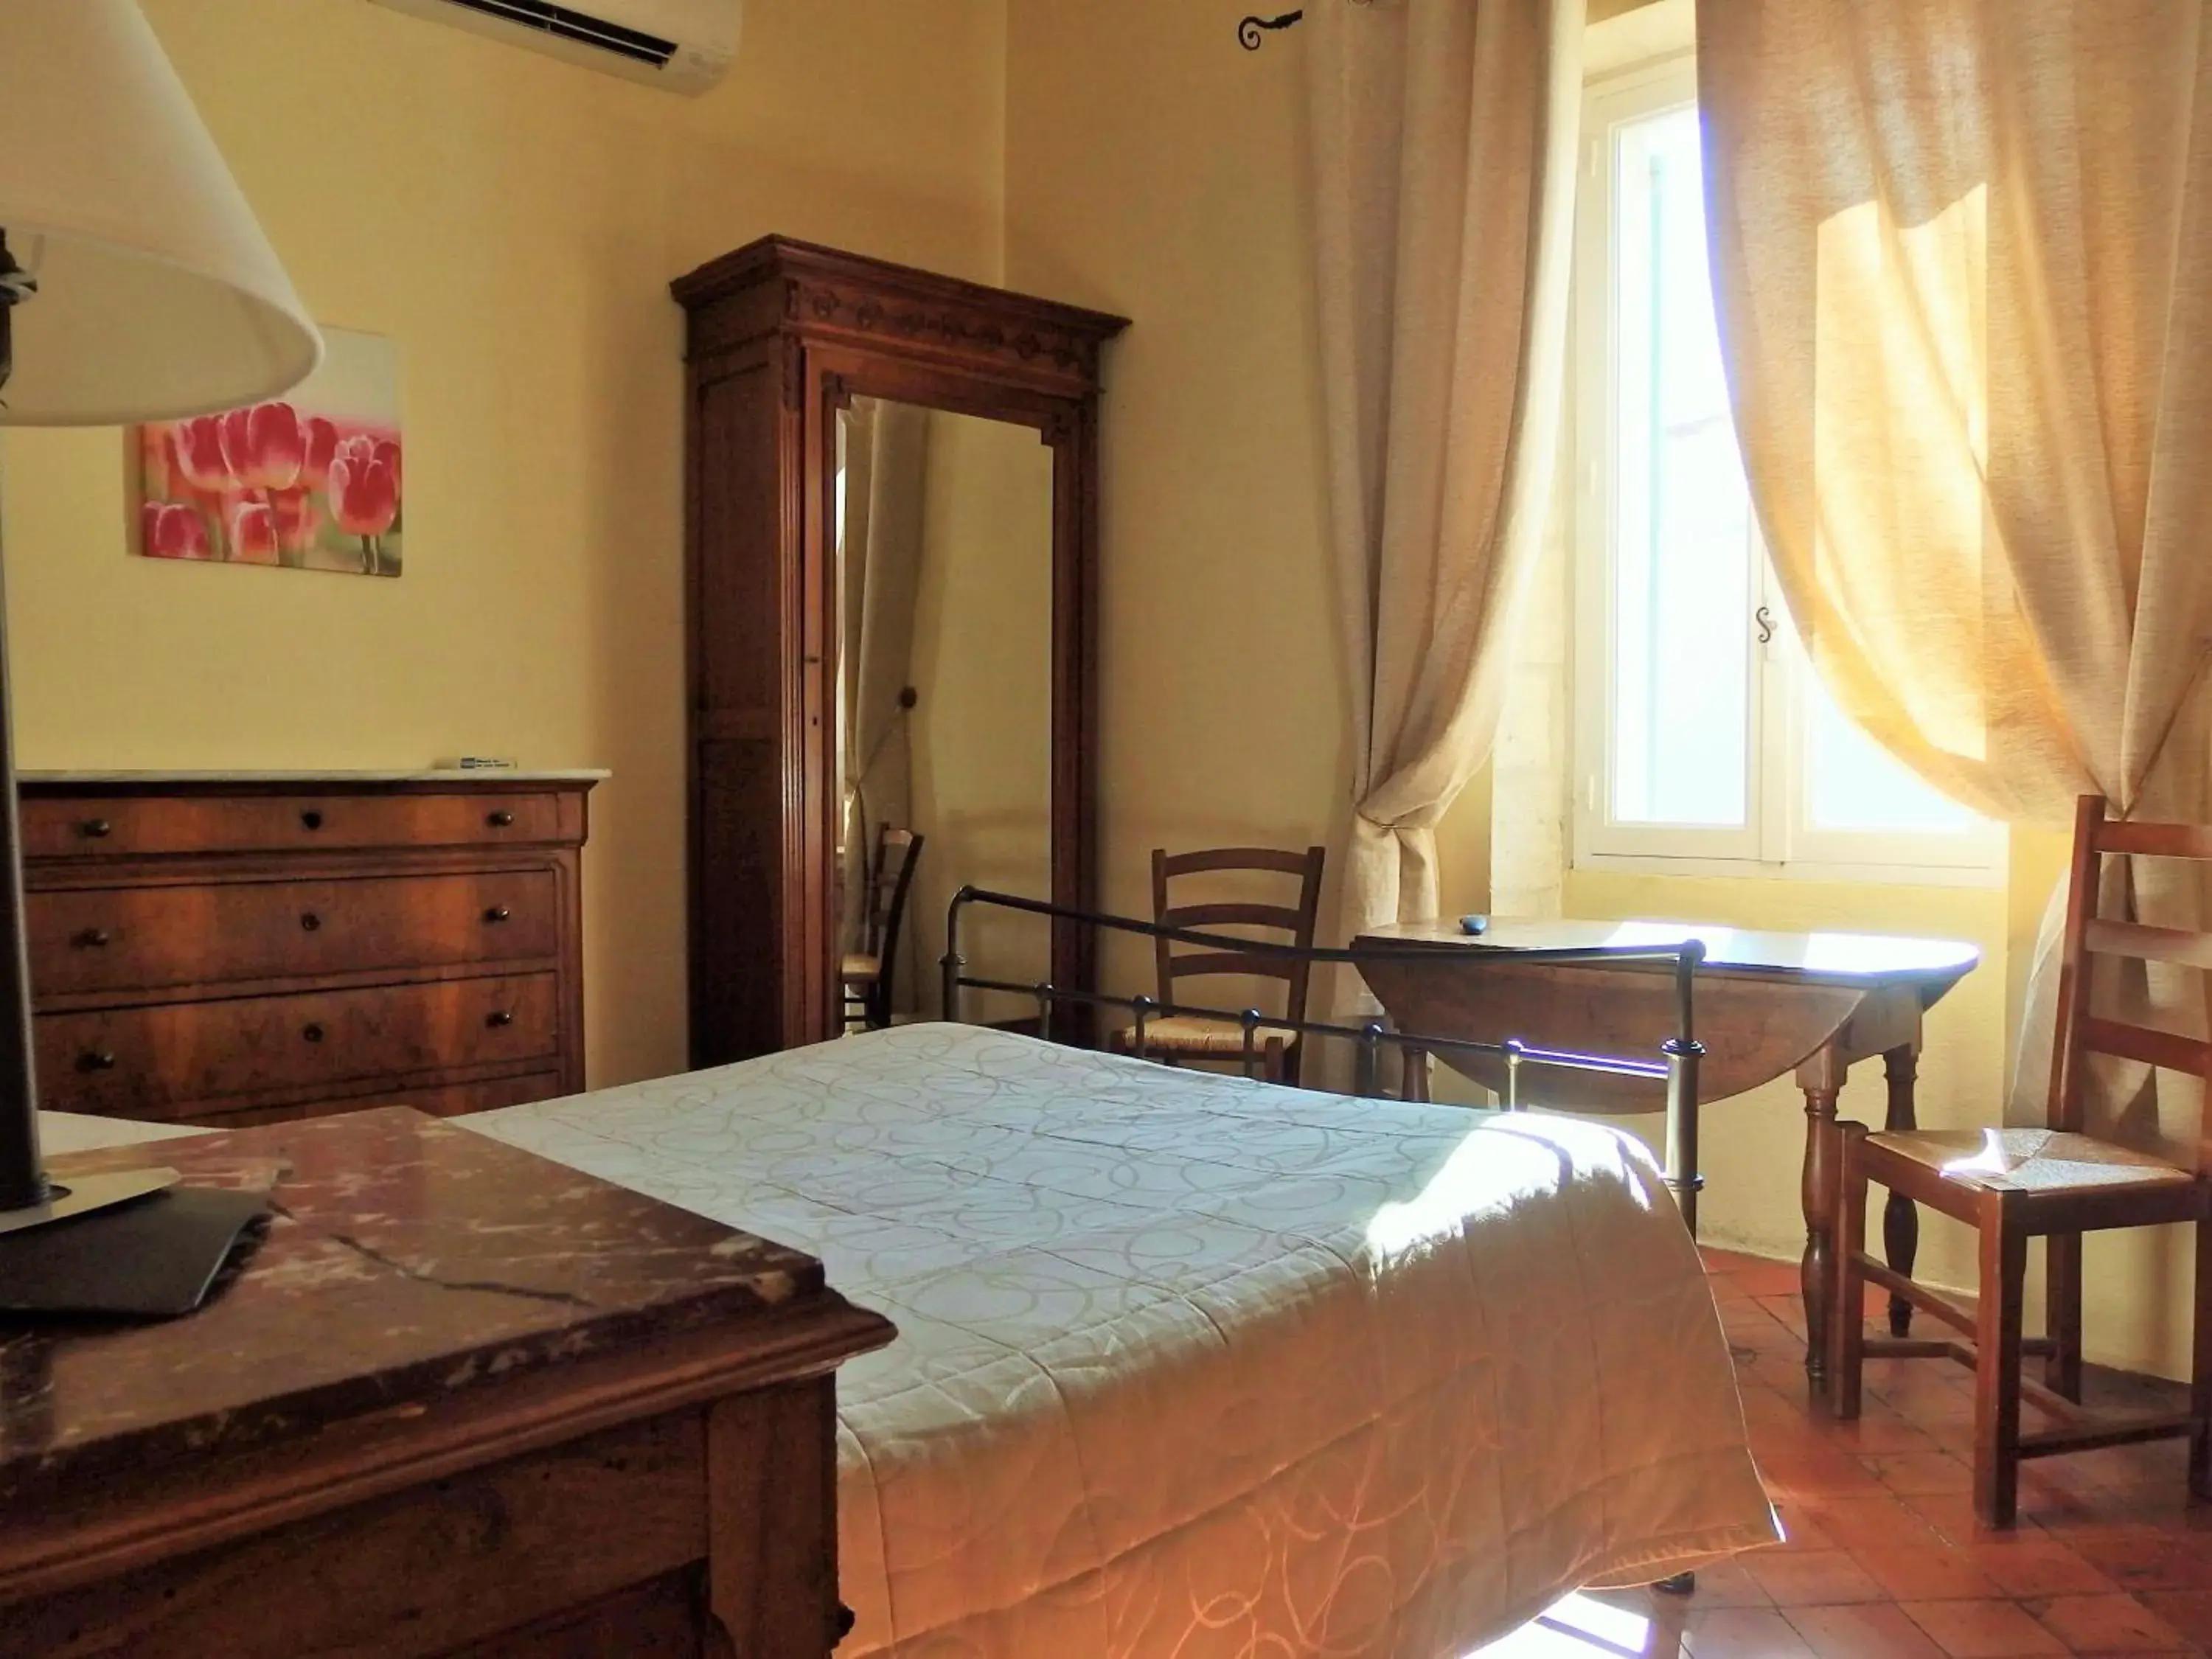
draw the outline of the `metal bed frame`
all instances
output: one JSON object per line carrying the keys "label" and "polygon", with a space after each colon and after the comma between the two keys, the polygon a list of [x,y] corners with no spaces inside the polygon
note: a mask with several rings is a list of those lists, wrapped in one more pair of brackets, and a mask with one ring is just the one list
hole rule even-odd
{"label": "metal bed frame", "polygon": [[1255,1079],[1263,1041],[1285,1035],[1346,1039],[1357,1045],[1354,1092],[1363,1097],[1381,1097],[1381,1053],[1386,1046],[1416,1065],[1430,1055],[1482,1054],[1503,1058],[1505,1066],[1504,1109],[1521,1110],[1519,1073],[1529,1066],[1639,1077],[1665,1085],[1664,1180],[1693,1237],[1699,1194],[1698,1066],[1706,1050],[1695,1038],[1693,982],[1705,948],[1696,939],[1669,946],[1598,946],[1454,952],[1453,966],[1646,962],[1673,963],[1676,1012],[1674,1033],[1660,1044],[1660,1060],[1541,1048],[1514,1040],[1494,1042],[1393,1030],[1382,1018],[1371,1018],[1356,1025],[1268,1016],[1255,1007],[1231,1010],[1171,1002],[1147,995],[1127,997],[1042,981],[1024,983],[969,974],[961,946],[963,915],[971,905],[1001,909],[1103,930],[1232,952],[1353,967],[1376,961],[1435,963],[1449,946],[1413,945],[1348,949],[1298,946],[1186,929],[1059,905],[969,885],[958,890],[949,902],[941,970],[944,1018],[960,1021],[963,990],[990,991],[1035,999],[1040,1036],[1053,1041],[1063,1004],[1092,1012],[1103,1007],[1127,1010],[1133,1018],[1133,1054],[1147,1058],[1146,1030],[1151,1021],[1171,1016],[1234,1021],[1243,1026],[1242,1074]]}

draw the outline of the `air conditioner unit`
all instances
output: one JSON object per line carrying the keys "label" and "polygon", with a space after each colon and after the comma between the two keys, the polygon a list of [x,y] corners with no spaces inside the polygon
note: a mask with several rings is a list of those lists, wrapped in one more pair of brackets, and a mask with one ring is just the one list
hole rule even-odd
{"label": "air conditioner unit", "polygon": [[428,20],[447,23],[570,62],[688,95],[702,94],[722,80],[736,58],[744,0],[592,0],[568,6],[545,0],[375,0],[379,3]]}

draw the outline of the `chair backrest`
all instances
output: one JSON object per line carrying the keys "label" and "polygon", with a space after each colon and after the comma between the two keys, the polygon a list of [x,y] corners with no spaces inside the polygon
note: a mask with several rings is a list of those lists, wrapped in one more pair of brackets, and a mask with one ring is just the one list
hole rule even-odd
{"label": "chair backrest", "polygon": [[[2082,1127],[2087,1055],[2101,1053],[2203,1078],[2212,1098],[2212,1042],[2100,1015],[2092,1007],[2093,969],[2100,957],[2118,957],[2212,972],[2212,933],[2106,919],[2097,915],[2103,857],[2109,854],[2212,861],[2212,826],[2112,820],[2104,798],[2085,795],[2078,800],[2057,1012],[2057,1046],[2046,1121],[2055,1129],[2078,1131]],[[2212,1172],[2212,1110],[2208,1110],[2199,1141],[2197,1169]]]}
{"label": "chair backrest", "polygon": [[865,953],[881,958],[881,977],[888,981],[915,869],[925,837],[909,830],[885,825],[879,830],[873,866],[869,881]]}
{"label": "chair backrest", "polygon": [[[1161,926],[1202,931],[1234,927],[1286,935],[1277,942],[1310,949],[1315,939],[1325,852],[1317,845],[1300,853],[1259,848],[1227,848],[1173,854],[1157,848],[1152,854],[1154,919]],[[1285,1017],[1294,1022],[1304,1018],[1310,968],[1306,959],[1287,960],[1260,953],[1175,946],[1164,939],[1155,941],[1160,997],[1172,1004],[1176,980],[1208,975],[1262,976],[1286,981]],[[1296,878],[1299,884],[1295,906],[1240,901],[1170,904],[1170,883],[1182,877],[1229,872],[1258,873]]]}

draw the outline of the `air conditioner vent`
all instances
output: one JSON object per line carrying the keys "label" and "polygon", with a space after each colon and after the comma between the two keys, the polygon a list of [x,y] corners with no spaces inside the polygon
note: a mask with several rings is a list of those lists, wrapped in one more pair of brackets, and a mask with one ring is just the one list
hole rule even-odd
{"label": "air conditioner vent", "polygon": [[556,38],[604,51],[657,67],[666,66],[678,49],[676,42],[543,0],[447,0],[447,3],[527,27],[538,29]]}
{"label": "air conditioner vent", "polygon": [[499,40],[571,64],[686,96],[701,94],[724,80],[738,54],[744,0],[374,0],[378,4]]}

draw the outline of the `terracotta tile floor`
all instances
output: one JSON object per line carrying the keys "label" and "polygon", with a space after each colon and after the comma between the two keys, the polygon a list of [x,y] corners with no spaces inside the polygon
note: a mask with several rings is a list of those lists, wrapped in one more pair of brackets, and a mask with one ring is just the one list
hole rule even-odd
{"label": "terracotta tile floor", "polygon": [[[1994,1659],[2033,1655],[2132,1656],[2212,1655],[2212,1504],[2189,1504],[2179,1441],[2039,1461],[2022,1470],[2021,1524],[2009,1534],[1980,1529],[1971,1510],[1971,1375],[1947,1361],[1870,1361],[1863,1420],[1844,1425],[1807,1402],[1796,1267],[1707,1251],[1715,1291],[1733,1344],[1753,1446],[1789,1541],[1699,1572],[1694,1594],[1679,1596],[1644,1590],[1571,1596],[1536,1623],[1481,1650],[1481,1659],[1625,1659],[1630,1656],[1692,1656],[1694,1659]],[[2180,1390],[2106,1373],[2091,1378],[2092,1400],[2175,1408]]]}

